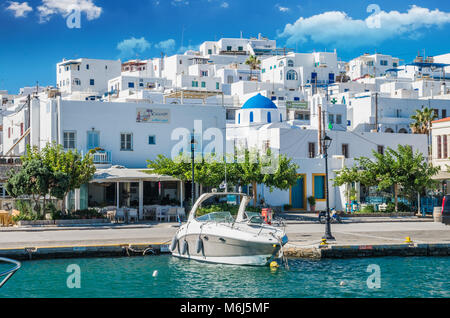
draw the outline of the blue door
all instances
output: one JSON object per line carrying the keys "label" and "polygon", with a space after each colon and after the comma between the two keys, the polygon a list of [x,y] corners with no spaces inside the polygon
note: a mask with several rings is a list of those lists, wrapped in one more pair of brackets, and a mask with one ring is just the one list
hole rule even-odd
{"label": "blue door", "polygon": [[293,209],[302,209],[302,210],[306,209],[305,194],[305,190],[306,176],[304,175],[299,176],[299,177],[295,186],[291,188],[291,204]]}
{"label": "blue door", "polygon": [[87,146],[88,150],[94,149],[100,147],[99,136],[99,132],[95,131],[88,131],[87,136]]}

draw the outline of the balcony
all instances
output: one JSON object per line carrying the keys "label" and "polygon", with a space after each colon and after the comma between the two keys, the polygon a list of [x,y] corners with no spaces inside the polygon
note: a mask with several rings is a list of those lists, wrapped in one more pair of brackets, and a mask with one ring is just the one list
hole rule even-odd
{"label": "balcony", "polygon": [[93,154],[93,158],[94,164],[98,164],[100,165],[107,164],[111,164],[112,162],[112,155],[110,151],[97,151],[97,152]]}

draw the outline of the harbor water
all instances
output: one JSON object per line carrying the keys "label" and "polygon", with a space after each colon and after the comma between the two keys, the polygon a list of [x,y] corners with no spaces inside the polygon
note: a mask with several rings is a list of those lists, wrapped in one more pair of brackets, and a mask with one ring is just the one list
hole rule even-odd
{"label": "harbor water", "polygon": [[[416,297],[450,297],[449,257],[420,257],[404,258],[396,257],[330,260],[289,260],[289,270],[281,266],[276,270],[265,267],[247,267],[207,264],[179,259],[169,256],[149,256],[132,258],[103,258],[32,261],[23,262],[22,267],[0,291],[0,297],[42,297],[46,298],[63,297],[128,297],[161,298],[190,297],[199,298],[234,297],[290,298],[329,297],[350,298],[357,297],[387,297],[391,298]],[[0,271],[7,265],[1,264]]]}

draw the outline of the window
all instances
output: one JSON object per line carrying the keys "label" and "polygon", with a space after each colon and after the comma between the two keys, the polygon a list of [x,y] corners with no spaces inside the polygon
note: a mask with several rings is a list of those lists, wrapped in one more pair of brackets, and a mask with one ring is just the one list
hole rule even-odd
{"label": "window", "polygon": [[182,60],[179,60],[179,64],[181,65],[182,64]]}
{"label": "window", "polygon": [[321,174],[313,174],[313,195],[317,201],[323,201],[327,198],[326,197],[325,191],[326,193],[325,175]]}
{"label": "window", "polygon": [[121,151],[132,151],[132,134],[128,133],[121,133]]}
{"label": "window", "polygon": [[206,87],[206,82],[201,82],[201,87],[204,88]]}
{"label": "window", "polygon": [[94,79],[90,79],[90,85],[93,86],[95,85],[95,80]]}
{"label": "window", "polygon": [[129,82],[128,84],[128,88],[134,88],[135,87],[134,82]]}
{"label": "window", "polygon": [[341,125],[342,123],[342,116],[341,114],[337,114],[336,117],[336,124]]}
{"label": "window", "polygon": [[280,114],[280,122],[283,122],[282,114]]}
{"label": "window", "polygon": [[439,119],[439,110],[438,109],[434,109],[434,113],[437,119],[438,117]]}
{"label": "window", "polygon": [[298,75],[296,71],[293,70],[289,70],[286,74],[286,79],[289,80],[296,80],[298,79]]}
{"label": "window", "polygon": [[342,144],[342,154],[345,158],[349,158],[349,145],[347,144]]}
{"label": "window", "polygon": [[241,120],[241,116],[239,113],[238,115],[238,123],[239,125]]}
{"label": "window", "polygon": [[70,131],[65,131],[63,134],[63,143],[64,149],[75,149],[76,147],[76,132]]}
{"label": "window", "polygon": [[446,118],[447,116],[447,114],[446,109],[442,109],[441,113],[442,111],[442,118]]}
{"label": "window", "polygon": [[398,63],[394,62],[393,65],[393,66],[395,69],[398,65]]}
{"label": "window", "polygon": [[238,51],[243,51],[243,47],[241,46],[239,46],[238,49]]}
{"label": "window", "polygon": [[443,138],[443,157],[444,159],[448,159],[448,150],[447,135],[444,135]]}
{"label": "window", "polygon": [[382,155],[384,155],[384,146],[380,145],[378,145],[377,148],[377,152]]}
{"label": "window", "polygon": [[288,60],[287,65],[289,67],[294,67],[294,63],[293,60]]}
{"label": "window", "polygon": [[267,114],[267,122],[270,123],[272,122],[271,118],[271,114],[269,111]]}
{"label": "window", "polygon": [[227,46],[227,51],[231,51],[232,50],[232,46]]}
{"label": "window", "polygon": [[208,74],[208,71],[201,71],[201,76],[205,77],[206,76],[207,78]]}
{"label": "window", "polygon": [[192,87],[198,87],[198,81],[192,81]]}
{"label": "window", "polygon": [[219,90],[220,89],[220,85],[219,82],[216,82],[216,89]]}
{"label": "window", "polygon": [[81,85],[81,80],[77,78],[74,78],[73,83],[74,85],[79,86]]}
{"label": "window", "polygon": [[308,145],[308,158],[315,158],[316,149],[315,148],[315,143],[311,142],[313,143],[310,142]]}
{"label": "window", "polygon": [[253,112],[250,112],[250,123],[253,123],[254,121],[254,117]]}
{"label": "window", "polygon": [[227,78],[227,82],[228,84],[232,84],[234,81],[234,79],[232,75],[228,75]]}
{"label": "window", "polygon": [[437,136],[437,159],[441,159],[442,157],[442,145],[441,136]]}
{"label": "window", "polygon": [[333,114],[329,114],[328,119],[329,124],[334,124],[334,115]]}
{"label": "window", "polygon": [[148,144],[151,145],[155,145],[156,143],[156,136],[152,135],[153,136],[149,136],[148,140]]}
{"label": "window", "polygon": [[89,64],[86,64],[86,69],[89,70],[90,68]]}
{"label": "window", "polygon": [[212,53],[212,49],[208,49],[208,54],[211,55]]}

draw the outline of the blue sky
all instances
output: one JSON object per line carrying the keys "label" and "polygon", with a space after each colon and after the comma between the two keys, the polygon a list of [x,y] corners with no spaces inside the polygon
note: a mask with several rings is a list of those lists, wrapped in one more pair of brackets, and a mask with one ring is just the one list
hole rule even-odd
{"label": "blue sky", "polygon": [[[366,52],[380,52],[394,55],[409,63],[420,50],[428,55],[436,55],[450,52],[450,2],[431,0],[389,0],[332,1],[326,0],[110,0],[18,0],[10,1],[0,0],[0,89],[6,89],[13,93],[23,86],[35,85],[37,80],[42,85],[55,85],[55,64],[64,58],[77,58],[82,57],[111,59],[146,58],[159,56],[162,51],[171,54],[182,51],[188,47],[196,48],[202,41],[219,39],[223,37],[239,37],[242,30],[244,37],[255,36],[259,33],[276,40],[279,47],[287,46],[299,52],[306,52],[337,49],[339,57],[343,60],[348,60]],[[66,21],[75,4],[81,11],[81,28],[68,28]],[[366,12],[371,3],[377,3],[376,11]],[[377,14],[378,20],[374,20],[372,14]]]}

